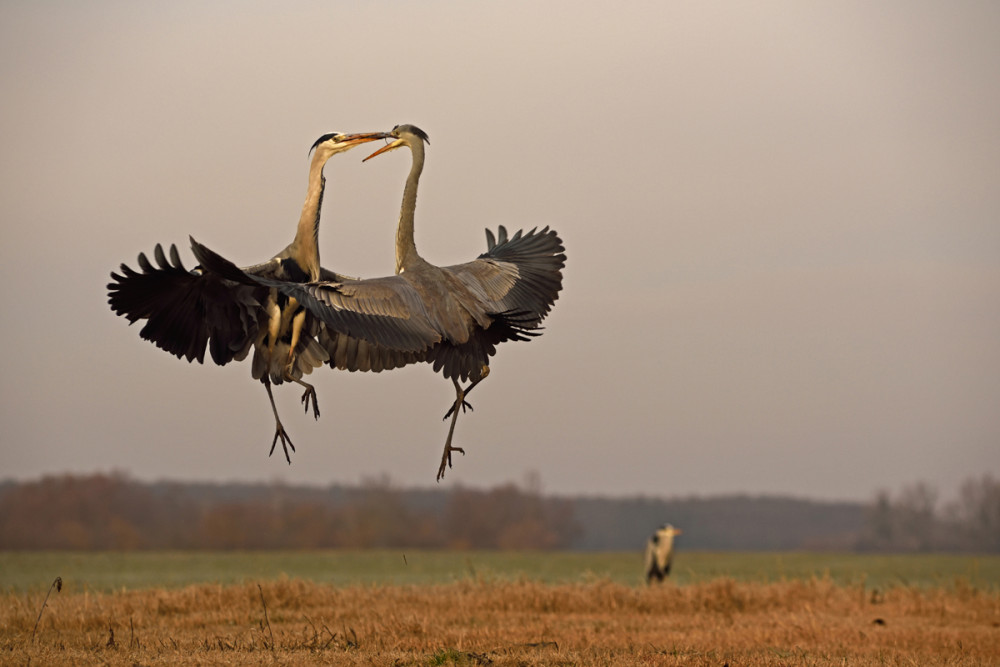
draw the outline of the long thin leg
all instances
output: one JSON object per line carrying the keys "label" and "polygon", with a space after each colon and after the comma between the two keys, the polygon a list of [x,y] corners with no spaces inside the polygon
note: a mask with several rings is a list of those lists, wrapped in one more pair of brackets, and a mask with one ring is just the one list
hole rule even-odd
{"label": "long thin leg", "polygon": [[464,397],[466,393],[457,380],[453,378],[453,383],[456,390],[456,401],[449,413],[452,418],[440,466],[437,475],[437,481],[440,481],[444,476],[446,468],[452,467],[451,452],[456,451],[465,454],[464,449],[457,447],[453,447],[451,444],[458,415],[458,409],[464,402]]}
{"label": "long thin leg", "polygon": [[290,438],[285,430],[281,421],[274,401],[269,379],[264,375],[263,382],[267,392],[276,422],[276,429],[269,456],[273,455],[276,444],[280,438],[288,464],[292,463],[291,462],[288,448],[291,447],[292,451],[296,450]]}
{"label": "long thin leg", "polygon": [[455,412],[459,406],[464,414],[467,408],[470,412],[474,408],[466,401],[464,399],[479,382],[481,382],[482,378],[470,383],[468,387],[459,390],[462,395],[462,400],[454,402],[442,419],[445,420]]}
{"label": "long thin leg", "polygon": [[489,375],[490,370],[488,365],[483,365],[480,377],[469,384],[469,386],[462,390],[463,398],[460,403],[458,402],[453,404],[443,418],[446,419],[460,406],[463,412],[467,410],[472,411],[473,407],[463,399],[472,391],[472,389],[476,386]]}
{"label": "long thin leg", "polygon": [[[305,319],[306,312],[302,310],[295,314],[291,321],[291,336],[289,345],[287,365],[285,371],[285,380],[295,382],[306,388],[301,400],[304,406],[305,412],[308,413],[310,397],[312,402],[314,418],[319,419],[319,413],[316,392],[312,385],[292,376],[292,370],[295,359],[295,351],[298,346]],[[290,303],[294,310],[297,302],[291,298]],[[291,308],[288,312],[295,312]]]}

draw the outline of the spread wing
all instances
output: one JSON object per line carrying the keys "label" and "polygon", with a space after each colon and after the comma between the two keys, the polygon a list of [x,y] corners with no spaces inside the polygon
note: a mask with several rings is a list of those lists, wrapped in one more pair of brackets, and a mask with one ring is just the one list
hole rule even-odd
{"label": "spread wing", "polygon": [[527,340],[540,334],[540,323],[550,310],[561,289],[562,279],[561,270],[566,262],[562,244],[555,232],[546,228],[540,231],[517,232],[510,238],[502,225],[496,237],[487,229],[488,250],[474,261],[442,268],[474,297],[474,309],[467,310],[480,326],[467,339],[436,345],[426,354],[426,360],[447,377],[464,380],[479,378],[483,364],[495,354],[497,345],[506,341]]}
{"label": "spread wing", "polygon": [[236,283],[204,272],[187,270],[181,262],[176,246],[171,245],[168,258],[158,243],[154,250],[155,267],[142,252],[138,257],[139,272],[122,263],[120,273],[111,273],[113,281],[107,285],[111,309],[133,323],[141,319],[147,320],[140,332],[140,336],[179,358],[203,363],[207,346],[215,363],[222,365],[245,357],[258,331],[263,288]]}
{"label": "spread wing", "polygon": [[562,269],[565,264],[564,248],[557,234],[547,227],[538,232],[534,229],[524,234],[521,229],[508,239],[506,228],[499,226],[497,238],[487,229],[488,250],[474,261],[445,268],[461,280],[481,301],[484,308],[490,313],[516,315],[518,322],[526,328],[536,327],[551,309],[562,286]]}
{"label": "spread wing", "polygon": [[407,283],[396,276],[376,279],[310,283],[294,283],[265,275],[248,273],[192,239],[192,249],[202,268],[224,279],[250,286],[273,288],[288,297],[294,298],[314,317],[335,333],[362,341],[386,350],[417,353],[425,350],[440,340],[440,335],[431,324],[418,293]]}

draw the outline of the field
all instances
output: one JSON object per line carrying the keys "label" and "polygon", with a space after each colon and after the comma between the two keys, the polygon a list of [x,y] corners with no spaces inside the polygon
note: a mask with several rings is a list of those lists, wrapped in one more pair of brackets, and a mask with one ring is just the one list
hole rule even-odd
{"label": "field", "polygon": [[[0,552],[0,592],[44,592],[56,575],[62,577],[68,592],[110,592],[125,589],[174,588],[201,583],[223,584],[254,583],[282,578],[299,579],[338,586],[367,585],[447,584],[470,579],[532,580],[547,583],[575,583],[600,579],[631,586],[642,585],[642,553],[519,552],[374,550],[368,551],[206,552]],[[680,552],[670,578],[677,585],[705,583],[724,577],[740,582],[766,583],[792,579],[830,578],[835,584],[885,588],[894,586],[949,587],[960,581],[977,589],[1000,590],[1000,556],[928,555],[870,555],[785,552],[777,553]]]}
{"label": "field", "polygon": [[[204,664],[487,665],[995,665],[1000,663],[1000,557],[915,556],[879,557],[829,554],[680,554],[672,582],[651,588],[640,584],[638,554],[378,552],[244,553],[0,554],[0,664],[100,664],[119,665]],[[65,585],[60,593],[48,588],[57,575]]]}

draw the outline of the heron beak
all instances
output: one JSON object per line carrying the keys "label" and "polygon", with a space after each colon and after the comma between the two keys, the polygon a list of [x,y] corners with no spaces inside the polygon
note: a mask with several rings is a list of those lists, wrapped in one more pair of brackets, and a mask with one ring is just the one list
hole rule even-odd
{"label": "heron beak", "polygon": [[[378,155],[398,148],[406,144],[402,139],[397,139],[397,140],[381,148],[362,160],[364,162]],[[386,134],[384,138],[391,138],[391,134]]]}
{"label": "heron beak", "polygon": [[380,132],[376,133],[362,133],[347,135],[344,136],[338,143],[346,146],[353,147],[360,144],[390,137],[389,133]]}

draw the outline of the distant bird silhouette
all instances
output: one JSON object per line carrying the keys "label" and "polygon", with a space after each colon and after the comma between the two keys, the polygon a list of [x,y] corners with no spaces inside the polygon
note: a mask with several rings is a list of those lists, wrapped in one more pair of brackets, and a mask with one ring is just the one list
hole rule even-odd
{"label": "distant bird silhouette", "polygon": [[268,261],[241,269],[191,239],[192,249],[201,266],[189,271],[182,264],[175,245],[170,247],[169,260],[159,244],[154,248],[155,267],[143,253],[138,256],[139,272],[122,263],[121,274],[111,273],[113,281],[108,284],[110,306],[114,312],[127,318],[129,322],[146,321],[139,335],[177,357],[203,362],[207,346],[216,365],[243,360],[253,346],[252,377],[263,382],[277,423],[270,453],[280,439],[289,464],[289,447],[295,448],[279,417],[270,386],[292,381],[306,388],[301,400],[307,412],[311,404],[315,419],[320,416],[314,387],[301,378],[325,362],[350,370],[384,370],[416,362],[440,337],[425,319],[402,318],[393,313],[421,308],[417,296],[388,291],[367,295],[365,302],[339,312],[323,304],[321,317],[316,317],[316,301],[301,302],[280,287],[318,281],[342,282],[348,278],[320,266],[318,246],[320,211],[325,185],[324,166],[331,157],[367,142],[387,137],[386,133],[346,134],[332,133],[320,137],[313,145],[307,195],[293,241]]}
{"label": "distant bird silhouette", "polygon": [[682,534],[682,530],[674,528],[671,524],[664,524],[651,536],[647,542],[645,554],[645,573],[647,584],[651,583],[655,580],[661,582],[669,575],[671,569],[673,557],[675,536]]}

